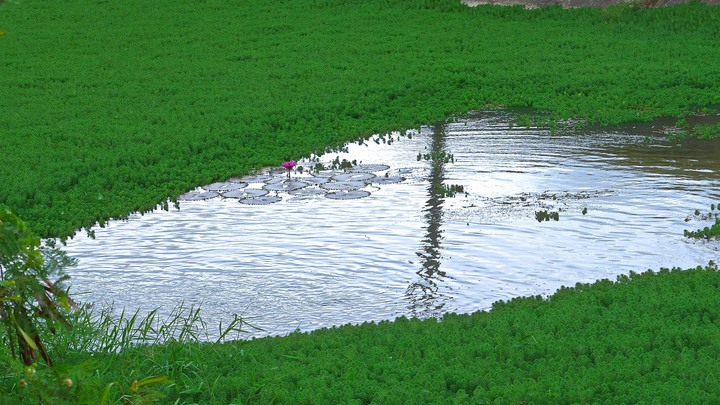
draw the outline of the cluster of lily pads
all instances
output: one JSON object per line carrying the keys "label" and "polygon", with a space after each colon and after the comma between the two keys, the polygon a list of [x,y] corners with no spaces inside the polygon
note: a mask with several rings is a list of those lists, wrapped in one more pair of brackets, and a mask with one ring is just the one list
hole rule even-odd
{"label": "cluster of lily pads", "polygon": [[388,172],[389,166],[382,164],[361,164],[340,170],[324,170],[308,173],[303,170],[296,171],[294,177],[290,176],[292,170],[295,166],[294,162],[285,162],[282,169],[269,170],[259,174],[248,175],[206,185],[196,190],[185,193],[178,198],[179,201],[196,201],[217,198],[228,198],[237,199],[241,204],[262,205],[280,202],[283,198],[282,193],[298,198],[307,198],[321,196],[331,199],[342,200],[363,198],[369,196],[370,192],[364,189],[369,187],[402,182],[406,178]]}

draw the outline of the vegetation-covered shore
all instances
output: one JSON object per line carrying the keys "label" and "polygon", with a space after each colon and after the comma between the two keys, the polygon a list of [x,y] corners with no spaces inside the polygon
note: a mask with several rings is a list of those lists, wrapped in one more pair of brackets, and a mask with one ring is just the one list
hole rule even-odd
{"label": "vegetation-covered shore", "polygon": [[[145,364],[144,373],[164,374],[184,384],[166,389],[168,404],[179,398],[188,403],[380,403],[384,404],[511,403],[712,403],[720,401],[720,367],[715,360],[720,352],[720,313],[720,274],[715,267],[682,270],[678,269],[620,277],[616,283],[605,280],[560,290],[546,300],[533,296],[495,304],[491,311],[465,315],[446,315],[441,321],[416,319],[352,326],[247,342],[234,342],[214,347],[195,345],[181,347],[172,345],[140,348],[122,357],[118,365]],[[179,393],[191,387],[199,387],[197,394],[184,396]],[[180,361],[195,358],[197,368],[185,367]]]}
{"label": "vegetation-covered shore", "polygon": [[232,3],[216,0],[100,3],[89,1],[51,4],[29,0],[0,4],[1,25],[0,97],[9,103],[0,118],[2,170],[0,174],[0,199],[44,237],[68,237],[79,229],[133,212],[151,210],[193,187],[305,155],[376,133],[418,126],[484,107],[532,107],[553,123],[567,117],[608,124],[666,116],[679,117],[720,102],[720,8],[696,3],[655,9],[619,6],[602,9],[562,9],[558,7],[528,10],[519,7],[467,6],[452,0],[369,1],[365,2],[290,0],[279,5],[259,2]]}
{"label": "vegetation-covered shore", "polygon": [[[717,403],[720,399],[720,311],[720,273],[714,265],[692,269],[669,269],[619,277],[616,282],[605,280],[563,288],[548,298],[528,297],[494,304],[491,311],[471,314],[446,314],[440,321],[399,318],[394,321],[340,327],[279,337],[202,344],[185,335],[179,342],[130,346],[128,337],[156,336],[157,332],[138,319],[117,328],[111,322],[98,329],[89,322],[79,322],[73,332],[62,329],[51,348],[60,361],[51,369],[41,363],[29,370],[11,362],[0,376],[0,403],[57,403],[245,404],[250,403],[326,404],[345,403],[410,404],[623,403]],[[175,324],[185,331],[193,329],[192,315]]]}
{"label": "vegetation-covered shore", "polygon": [[[526,107],[552,125],[571,118],[599,124],[644,121],[660,116],[681,117],[720,102],[720,8],[697,3],[653,9],[623,5],[600,9],[577,9],[480,6],[471,8],[452,0],[412,0],[400,1],[290,0],[283,3],[204,1],[43,2],[26,0],[0,3],[0,97],[8,103],[0,116],[0,199],[42,237],[70,237],[78,230],[137,211],[151,210],[195,186],[325,150],[374,133],[415,127],[487,107]],[[248,341],[198,343],[189,334],[179,341],[136,346],[132,341],[163,328],[134,320],[118,326],[67,312],[75,327],[68,331],[47,315],[65,311],[26,311],[13,291],[25,288],[15,280],[35,280],[31,291],[63,294],[40,278],[22,273],[40,263],[35,240],[4,222],[0,235],[23,236],[16,241],[0,240],[2,325],[0,403],[413,403],[650,403],[719,402],[720,275],[714,265],[685,270],[665,270],[563,289],[547,299],[532,296],[494,304],[493,311],[425,320],[405,319]],[[29,367],[9,350],[19,341],[27,353],[38,353],[19,331],[18,318],[31,334],[31,320],[48,321],[48,327],[38,326],[54,368],[39,360]],[[35,308],[48,309],[49,298],[37,301]],[[31,292],[21,298],[29,302],[38,297]],[[22,317],[10,319],[7,308]]]}

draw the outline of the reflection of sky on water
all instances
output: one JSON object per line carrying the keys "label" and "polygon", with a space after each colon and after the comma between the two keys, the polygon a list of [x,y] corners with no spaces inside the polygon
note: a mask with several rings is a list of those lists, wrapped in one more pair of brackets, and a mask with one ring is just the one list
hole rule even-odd
{"label": "reflection of sky on water", "polygon": [[[686,240],[681,231],[706,226],[701,222],[683,220],[696,209],[705,210],[720,200],[719,154],[708,144],[677,145],[632,128],[621,131],[591,132],[570,136],[551,136],[544,130],[509,129],[504,117],[486,116],[421,129],[410,139],[396,136],[393,143],[367,141],[362,145],[350,145],[347,152],[322,157],[327,163],[337,157],[390,165],[389,174],[403,173],[406,182],[367,187],[371,195],[363,199],[340,201],[320,197],[293,197],[282,193],[284,200],[272,205],[245,206],[232,199],[181,203],[181,211],[159,211],[97,229],[95,241],[79,236],[68,243],[67,252],[80,259],[80,266],[72,271],[73,291],[85,293],[79,299],[148,310],[160,306],[167,312],[181,301],[203,305],[203,314],[211,324],[233,312],[255,317],[250,321],[273,335],[340,324],[409,316],[429,316],[449,312],[467,312],[488,308],[493,301],[524,295],[550,293],[559,287],[651,268],[699,265],[718,258],[718,244]],[[454,155],[455,160],[438,166],[416,156],[441,150]],[[438,185],[463,185],[467,195],[441,198]],[[540,209],[559,213],[560,220],[538,223],[534,213]]]}

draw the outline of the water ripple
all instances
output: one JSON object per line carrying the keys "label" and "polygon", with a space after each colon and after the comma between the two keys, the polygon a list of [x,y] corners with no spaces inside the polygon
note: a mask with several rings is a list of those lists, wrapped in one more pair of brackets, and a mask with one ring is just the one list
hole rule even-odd
{"label": "water ripple", "polygon": [[[405,182],[368,188],[370,196],[356,200],[332,200],[317,196],[294,197],[283,193],[283,201],[270,205],[241,205],[235,198],[182,202],[180,211],[159,211],[116,222],[95,231],[95,240],[78,235],[65,249],[81,263],[71,271],[73,289],[82,301],[114,302],[117,307],[148,310],[159,307],[168,312],[180,302],[202,304],[204,318],[212,323],[236,313],[251,317],[250,322],[265,330],[252,337],[405,316],[435,316],[447,311],[466,312],[489,308],[492,302],[521,295],[549,294],[559,287],[635,271],[675,266],[689,267],[719,259],[717,244],[683,238],[683,230],[705,226],[698,222],[684,222],[695,209],[706,210],[710,204],[720,202],[718,159],[711,148],[671,143],[646,133],[590,131],[572,136],[553,136],[543,129],[509,129],[503,117],[479,117],[413,132],[412,139],[400,137],[392,144],[371,142],[349,146],[347,152],[320,157],[327,162],[337,158],[390,166],[386,173],[406,177]],[[430,161],[416,158],[434,148],[452,154],[454,159],[435,171]],[[464,192],[451,197],[438,195],[433,181],[464,186]],[[535,213],[542,210],[559,213],[559,220],[538,222]]]}

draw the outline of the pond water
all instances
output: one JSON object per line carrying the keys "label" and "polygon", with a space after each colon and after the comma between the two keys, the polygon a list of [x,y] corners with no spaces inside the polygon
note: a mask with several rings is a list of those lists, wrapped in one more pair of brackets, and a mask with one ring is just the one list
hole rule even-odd
{"label": "pond water", "polygon": [[[181,302],[201,305],[203,318],[212,324],[238,313],[260,329],[242,337],[284,334],[349,323],[393,319],[399,316],[439,316],[446,312],[468,313],[489,308],[493,302],[520,296],[550,294],[561,286],[665,267],[691,267],[719,260],[719,243],[686,239],[682,233],[709,225],[692,215],[696,209],[705,212],[720,201],[720,149],[716,143],[673,143],[651,126],[584,131],[570,135],[551,135],[547,129],[509,128],[507,115],[486,113],[452,122],[348,145],[347,150],[318,157],[326,166],[343,159],[363,164],[376,176],[376,182],[359,187],[362,192],[347,199],[328,199],[324,193],[346,191],[309,184],[301,194],[288,194],[285,171],[272,171],[267,178],[238,179],[234,197],[180,202],[180,208],[134,216],[95,230],[94,240],[80,234],[67,243],[66,251],[80,262],[70,273],[74,295],[84,302],[113,303],[116,308],[170,311]],[[242,192],[274,184],[268,195],[282,198],[274,203],[241,204]],[[292,174],[294,181],[312,180],[306,171]],[[352,176],[334,179],[351,182],[364,176]],[[317,162],[299,162],[306,170]],[[404,181],[377,181],[386,176]]]}

